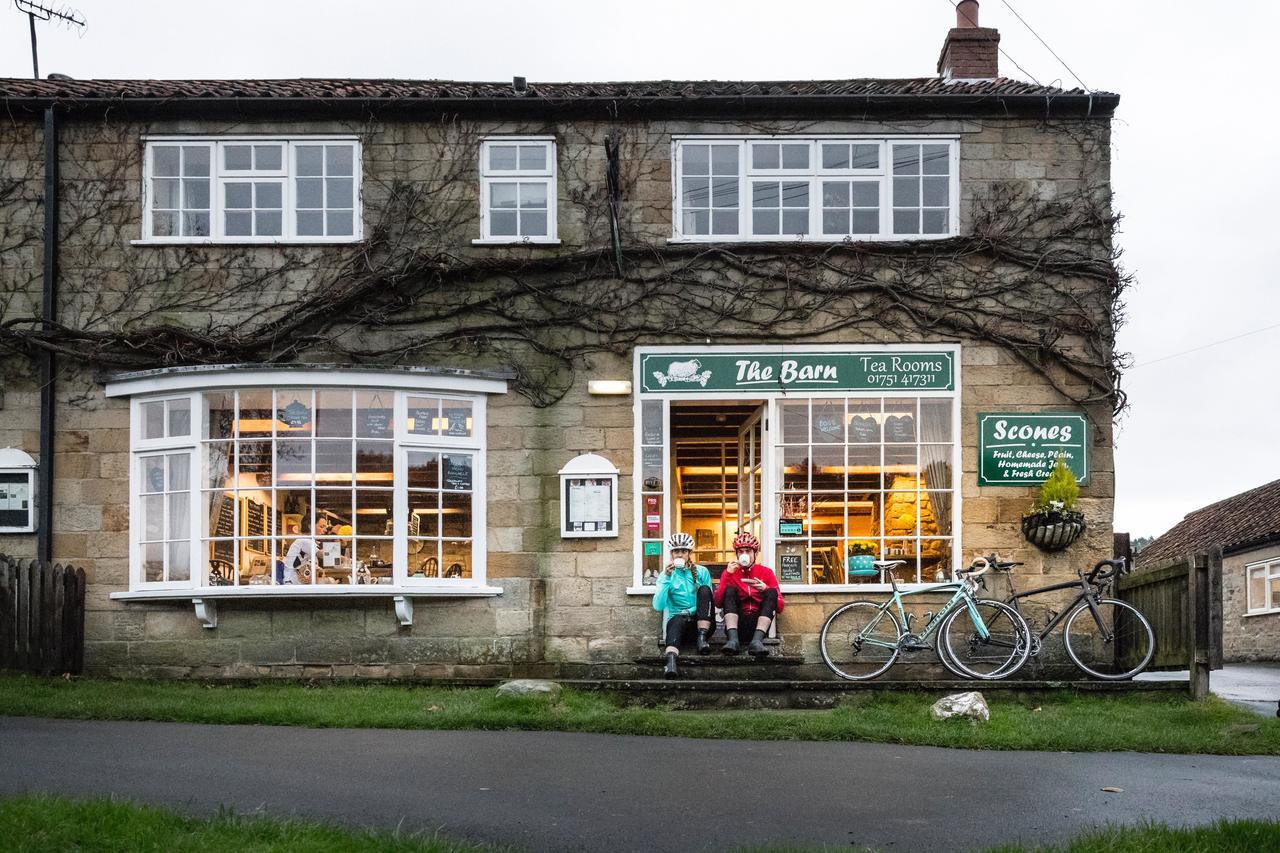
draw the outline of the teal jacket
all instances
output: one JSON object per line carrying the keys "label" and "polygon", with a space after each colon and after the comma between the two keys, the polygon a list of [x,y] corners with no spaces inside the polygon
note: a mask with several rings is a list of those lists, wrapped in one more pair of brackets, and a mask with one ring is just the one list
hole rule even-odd
{"label": "teal jacket", "polygon": [[701,586],[711,587],[711,577],[708,569],[701,565],[695,565],[696,580],[687,569],[674,569],[669,575],[664,571],[659,573],[656,592],[653,599],[653,608],[668,617],[676,615],[693,615],[696,611],[697,588]]}

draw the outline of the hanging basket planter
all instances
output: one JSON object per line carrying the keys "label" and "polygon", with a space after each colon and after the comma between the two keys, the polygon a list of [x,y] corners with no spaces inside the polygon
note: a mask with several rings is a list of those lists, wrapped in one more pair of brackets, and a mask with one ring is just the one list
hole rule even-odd
{"label": "hanging basket planter", "polygon": [[1044,513],[1034,513],[1024,516],[1022,522],[1022,531],[1027,541],[1044,551],[1051,552],[1063,550],[1075,542],[1085,530],[1085,521],[1082,513],[1071,511],[1053,511]]}

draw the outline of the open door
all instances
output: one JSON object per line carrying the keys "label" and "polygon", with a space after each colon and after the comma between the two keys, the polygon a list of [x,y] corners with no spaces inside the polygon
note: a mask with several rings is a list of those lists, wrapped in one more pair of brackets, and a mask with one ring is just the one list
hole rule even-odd
{"label": "open door", "polygon": [[738,451],[739,469],[738,492],[738,530],[751,532],[763,542],[763,528],[762,519],[764,503],[763,489],[764,421],[766,406],[761,404],[738,430]]}

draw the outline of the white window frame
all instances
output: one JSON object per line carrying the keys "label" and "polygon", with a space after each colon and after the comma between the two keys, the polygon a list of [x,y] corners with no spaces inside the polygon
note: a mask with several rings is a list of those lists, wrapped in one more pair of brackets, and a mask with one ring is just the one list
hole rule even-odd
{"label": "white window frame", "polygon": [[[520,136],[491,136],[481,140],[478,166],[480,178],[479,204],[480,210],[480,237],[471,241],[473,245],[557,245],[561,242],[558,236],[558,176],[557,145],[555,137],[550,135]],[[547,234],[543,236],[493,235],[491,231],[488,203],[492,183],[541,183],[546,187],[547,203]],[[547,167],[541,170],[493,170],[488,167],[490,146],[518,144],[537,143],[547,148]]]}
{"label": "white window frame", "polygon": [[[815,135],[674,135],[671,144],[672,181],[672,231],[669,243],[768,242],[814,242],[818,243],[873,242],[945,239],[959,235],[959,171],[960,137],[956,135],[890,135],[819,134]],[[893,234],[892,229],[892,147],[894,143],[945,144],[949,145],[949,214],[947,232],[939,234]],[[738,230],[736,234],[684,234],[681,180],[683,145],[688,144],[735,144],[739,146]],[[876,179],[879,183],[879,233],[865,235],[822,235],[822,183],[824,179]],[[751,233],[752,180],[807,180],[809,184],[809,225],[807,234],[755,235]],[[876,169],[821,169],[821,145],[825,142],[873,143],[880,145],[880,166]],[[754,169],[750,161],[751,143],[806,143],[810,146],[809,169]]]}
{"label": "white window frame", "polygon": [[[1245,566],[1244,573],[1246,600],[1246,615],[1259,615],[1280,613],[1280,607],[1270,607],[1271,593],[1271,585],[1273,580],[1280,581],[1280,556],[1252,563]],[[1255,571],[1261,571],[1264,578],[1266,601],[1262,607],[1255,607],[1252,598],[1252,590],[1251,577]]]}
{"label": "white window frame", "polygon": [[[292,245],[299,244],[348,244],[363,241],[362,168],[362,144],[356,135],[272,136],[236,135],[214,136],[147,135],[142,137],[144,152],[142,184],[142,236],[130,242],[134,245],[212,244]],[[346,144],[353,146],[353,234],[337,236],[301,236],[297,234],[297,220],[295,203],[296,149],[302,145]],[[206,145],[210,152],[210,236],[152,236],[153,224],[152,200],[154,149],[166,145]],[[227,183],[250,182],[256,178],[267,180],[282,180],[282,232],[281,236],[227,236],[224,232],[224,188]],[[282,144],[282,169],[268,172],[223,169],[223,148],[240,144]]]}
{"label": "white window frame", "polygon": [[[108,383],[107,397],[131,397],[129,503],[130,570],[128,592],[111,594],[120,599],[284,596],[291,597],[442,595],[496,595],[503,590],[487,584],[486,395],[506,392],[505,381],[376,371],[262,370],[218,370],[205,375],[180,373]],[[335,584],[239,586],[200,586],[208,556],[202,551],[203,538],[201,437],[205,434],[202,394],[213,391],[291,388],[375,390],[394,393],[394,521],[392,583],[388,585]],[[413,578],[409,577],[407,517],[408,511],[406,450],[435,448],[443,452],[462,450],[472,454],[471,578]],[[189,452],[191,457],[190,486],[191,577],[189,581],[145,582],[141,542],[141,458],[167,452]],[[408,397],[425,396],[471,403],[472,427],[470,437],[408,434],[406,420]],[[142,404],[173,399],[188,399],[192,414],[189,436],[142,440]]]}
{"label": "white window frame", "polygon": [[[810,348],[774,345],[704,347],[707,353],[722,352],[798,353],[812,348],[827,352],[935,352],[951,354],[954,384],[952,391],[910,391],[904,388],[861,391],[824,391],[759,389],[750,391],[713,391],[692,393],[634,393],[633,407],[633,500],[630,524],[636,525],[643,498],[640,471],[642,456],[642,406],[645,401],[661,401],[663,410],[663,469],[664,487],[662,540],[674,529],[674,509],[670,446],[670,414],[672,401],[731,400],[762,400],[765,404],[769,427],[764,430],[762,482],[761,552],[768,566],[778,541],[777,472],[776,457],[782,442],[778,401],[838,397],[858,398],[919,397],[948,398],[952,400],[951,566],[961,567],[963,533],[962,390],[961,345],[946,344],[835,345]],[[879,592],[892,590],[891,584],[802,584],[784,583],[779,585],[783,593],[824,593]],[[652,595],[657,587],[643,585],[643,529],[635,528],[633,538],[633,579],[626,591],[629,595]],[[641,346],[633,351],[633,388],[642,389],[641,360],[647,354],[670,352],[671,346]],[[935,584],[931,581],[912,582],[898,580],[901,589],[922,589]]]}

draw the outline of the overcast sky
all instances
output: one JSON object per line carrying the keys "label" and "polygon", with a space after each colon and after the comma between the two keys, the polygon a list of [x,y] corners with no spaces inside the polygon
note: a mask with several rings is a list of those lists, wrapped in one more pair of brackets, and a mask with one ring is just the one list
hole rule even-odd
{"label": "overcast sky", "polygon": [[[1280,291],[1274,285],[1280,239],[1264,230],[1280,209],[1280,159],[1274,155],[1274,38],[1280,30],[1280,4],[1244,0],[1147,2],[1011,0],[1014,7],[1090,87],[1122,94],[1114,135],[1114,183],[1123,222],[1124,265],[1138,276],[1121,342],[1136,363],[1124,381],[1132,403],[1117,430],[1117,530],[1157,535],[1193,509],[1280,477],[1280,386],[1275,377],[1280,327],[1177,357],[1167,357],[1280,322]],[[520,74],[534,81],[648,79],[785,79],[932,76],[944,34],[956,17],[949,0],[652,1],[643,4],[574,0],[451,2],[189,0],[80,0],[72,4],[89,21],[84,35],[39,23],[41,72],[86,77],[388,77],[505,80]],[[1000,0],[984,0],[980,20],[1001,30],[1003,49],[1025,72],[1001,56],[1003,75],[1075,85],[1070,75]],[[0,8],[0,76],[31,75],[27,19],[5,0]]]}

